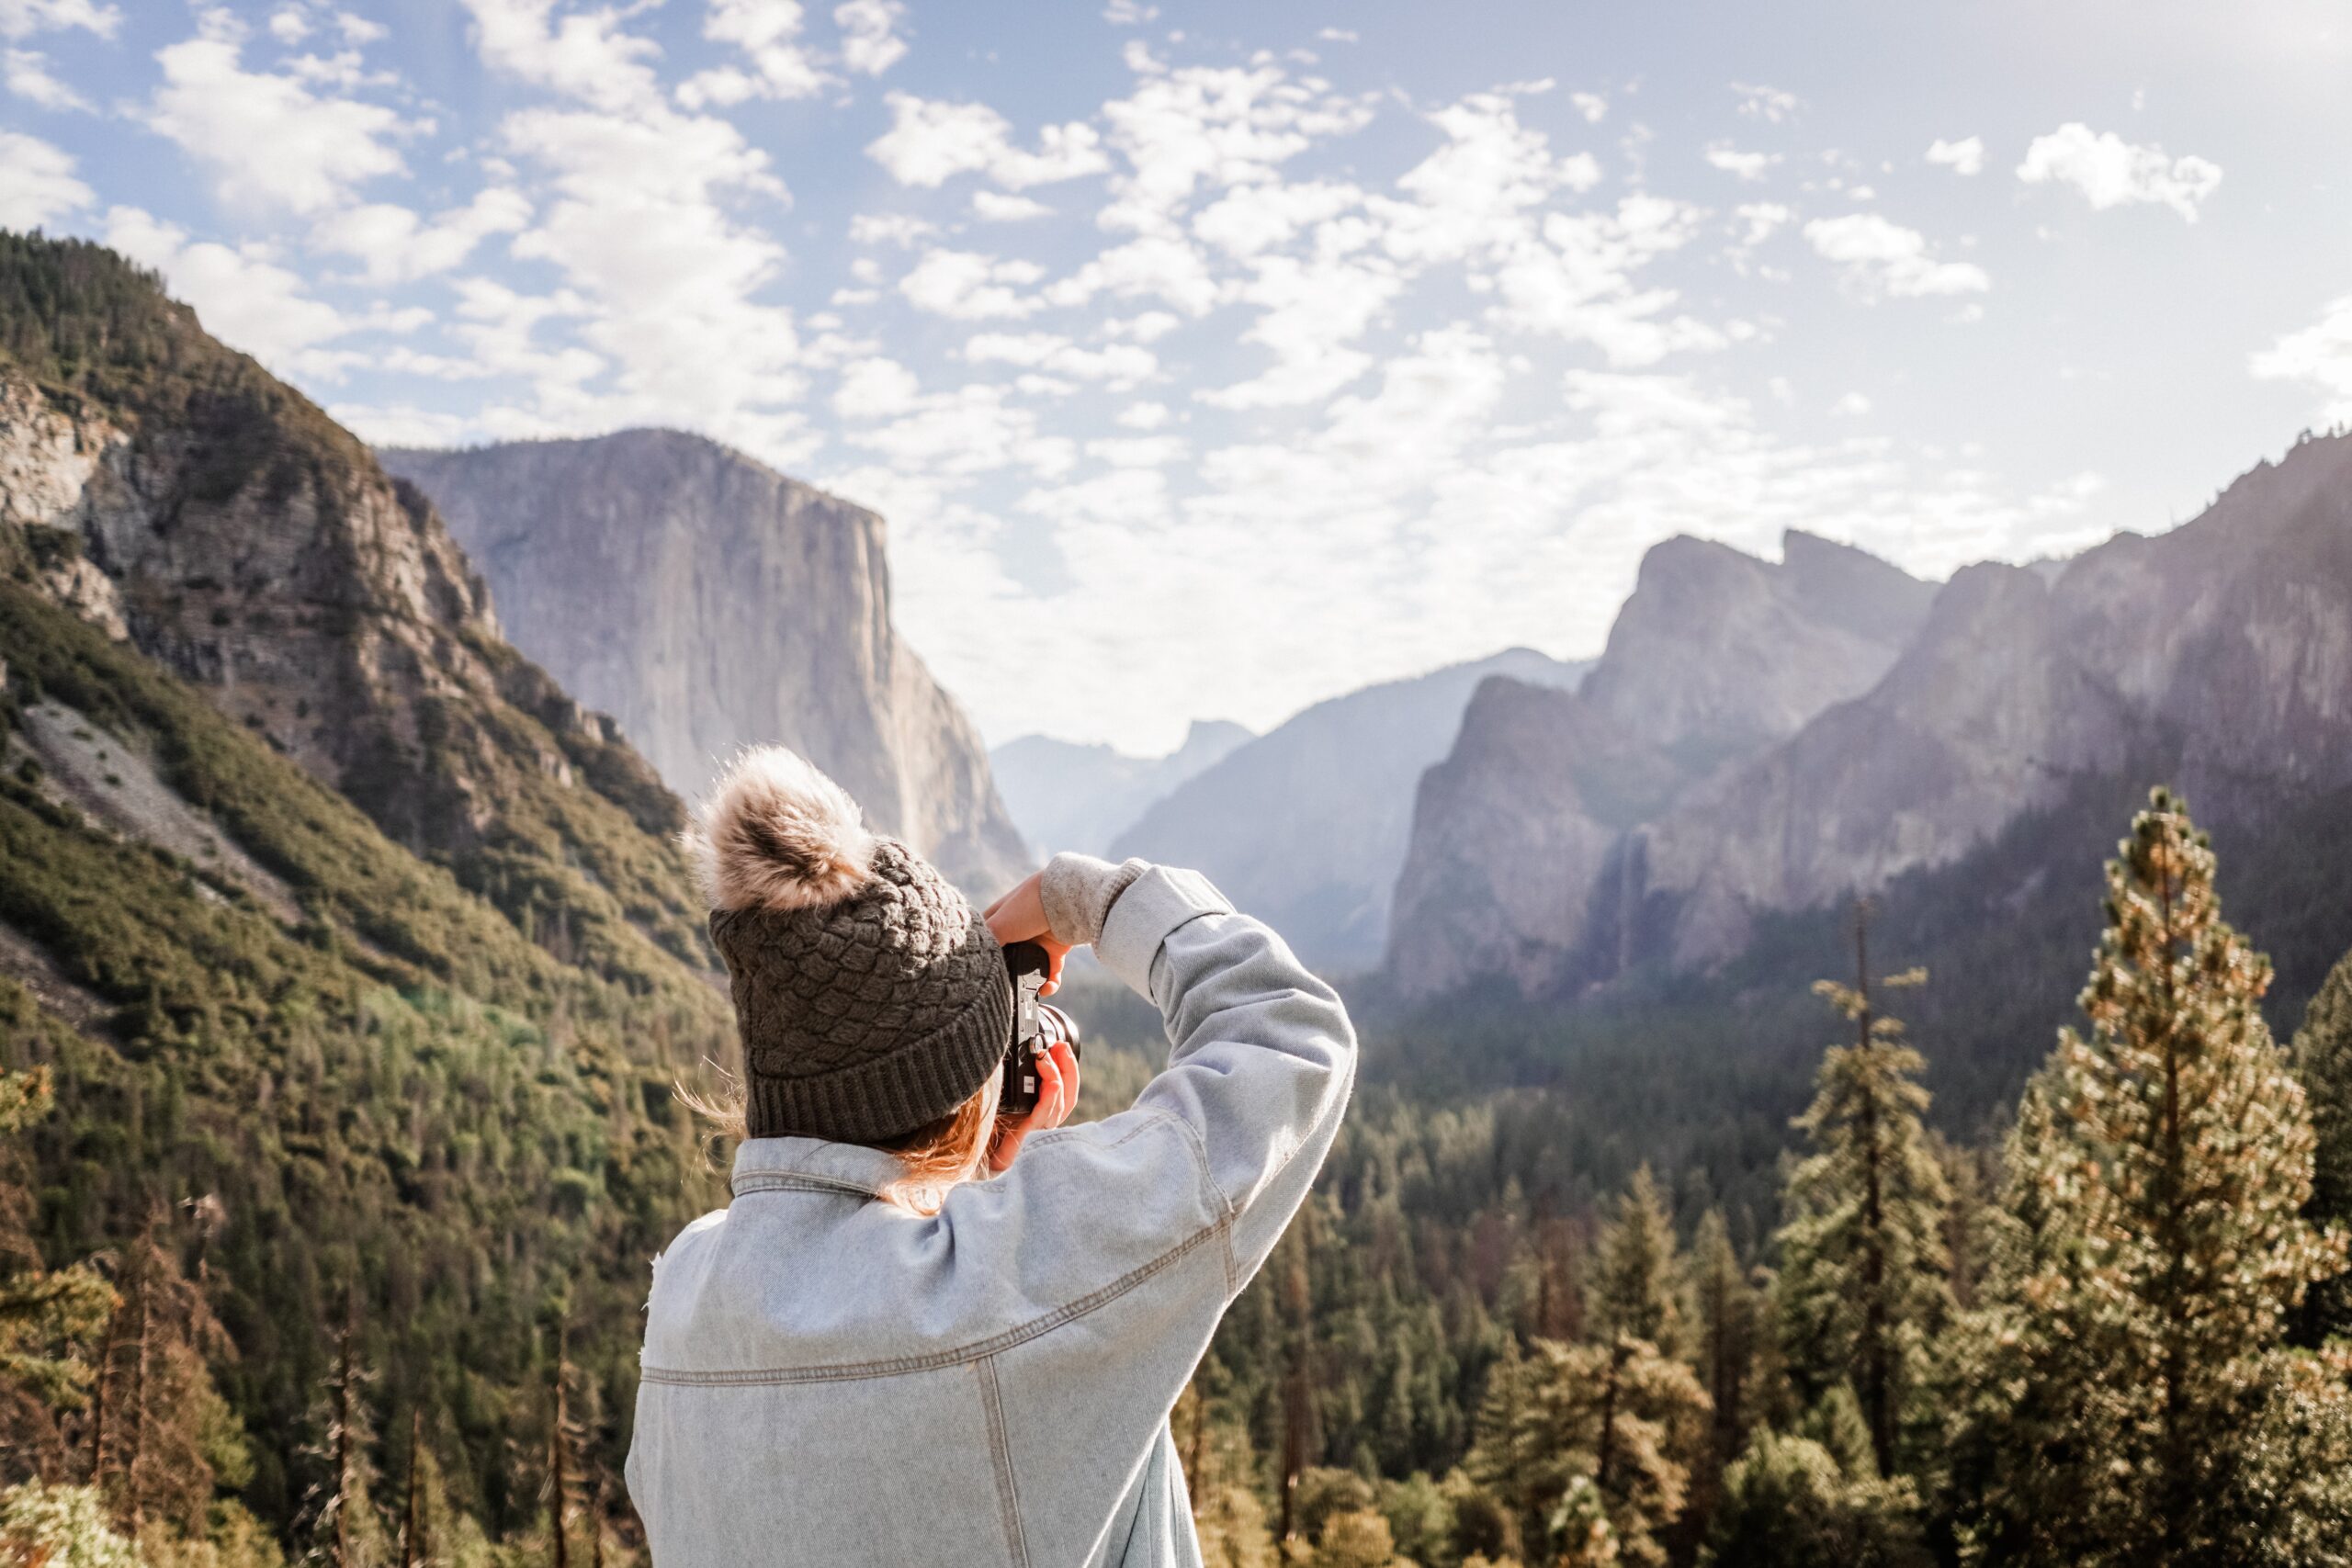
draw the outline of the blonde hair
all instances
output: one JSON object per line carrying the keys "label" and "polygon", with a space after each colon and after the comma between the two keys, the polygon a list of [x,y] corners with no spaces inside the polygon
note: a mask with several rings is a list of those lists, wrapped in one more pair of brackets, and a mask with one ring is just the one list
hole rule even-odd
{"label": "blonde hair", "polygon": [[[996,1128],[1001,1079],[992,1072],[979,1090],[945,1115],[895,1140],[875,1145],[897,1156],[904,1168],[901,1176],[880,1190],[880,1199],[912,1214],[926,1217],[937,1214],[954,1187],[977,1176],[989,1148]],[[740,1141],[748,1136],[745,1091],[740,1078],[714,1066],[721,1087],[708,1096],[680,1082],[673,1085],[676,1098],[705,1121],[710,1139],[731,1138]]]}

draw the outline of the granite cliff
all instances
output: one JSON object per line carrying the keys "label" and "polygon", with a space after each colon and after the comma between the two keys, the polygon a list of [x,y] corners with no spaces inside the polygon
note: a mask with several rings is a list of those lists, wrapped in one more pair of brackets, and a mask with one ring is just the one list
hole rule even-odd
{"label": "granite cliff", "polygon": [[852,792],[876,827],[908,839],[975,896],[991,897],[1023,873],[1029,858],[995,788],[978,732],[892,626],[884,524],[879,515],[789,479],[730,447],[676,431],[636,430],[592,439],[514,443],[461,451],[384,450],[381,461],[431,499],[492,588],[507,634],[571,691],[606,712],[681,795],[699,792],[724,759],[744,744],[778,740],[808,754]]}
{"label": "granite cliff", "polygon": [[1589,668],[1521,649],[1410,679],[1377,685],[1316,705],[1235,750],[1159,801],[1114,840],[1112,852],[1200,867],[1242,908],[1270,921],[1311,964],[1339,973],[1376,964],[1398,870],[1405,861],[1416,779],[1452,744],[1471,693],[1488,676],[1507,675],[1545,688],[1574,686]]}
{"label": "granite cliff", "polygon": [[[1845,575],[1782,605],[1799,619],[1768,623],[1753,592],[1699,592],[1756,572],[1715,558],[1704,573],[1666,569],[1698,553],[1682,540],[1657,547],[1577,705],[1482,691],[1453,754],[1423,781],[1388,965],[1408,994],[1434,995],[1484,976],[1507,976],[1531,996],[1567,993],[1646,963],[1704,967],[1742,952],[1759,913],[1815,908],[1916,870],[1949,865],[2087,781],[2127,777],[2178,784],[2215,825],[2254,821],[2292,795],[2352,784],[2352,436],[2311,439],[2238,479],[2192,522],[2157,537],[2124,534],[2052,570],[1979,564],[1934,591],[1838,562]],[[1648,790],[1630,802],[1583,781],[1631,768]],[[1724,628],[1773,626],[1730,660]]]}

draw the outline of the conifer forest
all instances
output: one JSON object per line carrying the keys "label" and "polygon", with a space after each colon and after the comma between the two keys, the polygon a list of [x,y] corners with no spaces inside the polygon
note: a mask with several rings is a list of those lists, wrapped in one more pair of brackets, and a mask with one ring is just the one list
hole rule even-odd
{"label": "conifer forest", "polygon": [[[734,1568],[672,1560],[680,1514],[628,1488],[649,1316],[657,1322],[638,1474],[682,1411],[910,1407],[956,1379],[958,1495],[1001,1517],[951,1518],[899,1475],[872,1488],[938,1562],[1077,1568],[1181,1562],[1184,1500],[1208,1568],[2352,1568],[2352,43],[2341,0],[1562,6],[1544,0],[0,0],[0,1568]],[[1023,1272],[1077,1207],[1046,1193],[1073,1146],[1148,1168],[1118,1129],[1024,1145],[1030,1185],[960,1187],[987,1163],[999,939],[960,922],[1069,851],[1102,904],[1264,924],[1166,942],[1160,1003],[1204,1034],[1234,1017],[1266,1022],[1186,1057],[1200,1205],[1079,1277]],[[803,1190],[1012,1304],[978,1330],[832,1311],[882,1347],[828,1359],[663,1360],[662,1346],[809,1343],[773,1303],[767,1214]],[[1040,1399],[1097,1533],[1090,1564],[1032,1562],[1017,1347],[1161,1380],[1115,1444]],[[890,991],[879,937],[809,1078],[792,1003],[833,928],[763,923],[912,887],[890,958],[937,938],[970,1004]],[[1172,1043],[1154,1003],[1076,949],[1056,998],[1085,1031],[1080,1122],[1132,1107]],[[900,1186],[755,1168],[776,1208],[686,1229],[733,1201],[724,1101],[748,1080],[757,1125],[882,1132]],[[1351,1065],[1306,970],[1343,1000],[1360,1043],[1351,1100],[1305,1205],[1252,1276]],[[709,827],[714,778],[749,748],[785,746],[729,836]],[[761,1501],[802,1520],[865,1461],[810,1465]],[[1189,1303],[1151,1356],[1102,1352],[1164,1300]]]}

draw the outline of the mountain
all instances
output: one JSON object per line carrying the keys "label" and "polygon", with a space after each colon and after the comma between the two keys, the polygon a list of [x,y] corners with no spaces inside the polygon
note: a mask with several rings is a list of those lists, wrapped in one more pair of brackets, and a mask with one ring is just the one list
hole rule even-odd
{"label": "mountain", "polygon": [[850,790],[876,827],[907,839],[974,894],[989,897],[1023,874],[1029,859],[993,784],[978,732],[892,626],[884,522],[877,514],[785,477],[738,451],[679,431],[633,430],[594,439],[512,443],[460,451],[388,449],[377,454],[387,468],[428,495],[489,581],[509,637],[582,700],[609,712],[674,791],[690,797],[706,788],[718,765],[742,745],[778,740],[805,753]]}
{"label": "mountain", "polygon": [[1269,921],[1308,963],[1333,972],[1366,968],[1379,959],[1392,890],[1405,856],[1416,779],[1451,744],[1472,691],[1489,675],[1508,675],[1543,686],[1573,687],[1588,668],[1521,649],[1411,679],[1377,685],[1313,705],[1202,772],[1153,806],[1112,844],[1114,857],[1136,856],[1201,868],[1243,908]]}
{"label": "mountain", "polygon": [[561,924],[569,940],[644,971],[661,966],[645,949],[658,942],[672,962],[710,963],[681,854],[667,839],[684,818],[676,800],[612,728],[503,640],[484,586],[423,495],[388,477],[361,444],[305,399],[203,333],[192,313],[106,250],[0,235],[0,522],[17,527],[49,594],[203,690],[221,712],[357,805],[399,843],[448,863],[467,886],[506,908]]}
{"label": "mountain", "polygon": [[[1390,964],[1408,995],[1433,996],[1485,974],[1510,976],[1529,995],[1571,990],[1653,961],[1683,969],[1719,964],[1747,949],[1762,914],[1820,908],[1905,874],[1959,863],[2023,817],[2064,806],[2086,781],[2162,780],[2179,785],[2216,827],[2252,828],[2302,796],[2352,784],[2352,436],[2312,438],[2240,478],[2192,523],[2154,538],[2123,534],[2052,570],[1983,564],[1955,574],[1899,651],[1782,739],[1724,760],[1627,824],[1594,809],[1540,746],[1623,749],[1629,729],[1671,757],[1677,741],[1630,714],[1601,740],[1556,712],[1525,718],[1546,736],[1500,745],[1465,723],[1464,746],[1426,782]],[[1651,712],[1704,710],[1649,671]],[[1676,668],[1702,671],[1711,660],[1677,648]],[[1585,693],[1605,691],[1606,660]],[[1573,856],[1547,847],[1565,839],[1581,846]],[[1826,694],[1815,672],[1795,683]]]}
{"label": "mountain", "polygon": [[1041,858],[1065,849],[1104,856],[1115,837],[1158,800],[1253,738],[1250,729],[1229,721],[1194,720],[1177,750],[1159,758],[1130,757],[1102,744],[1079,744],[1039,735],[1020,738],[990,751],[989,760],[997,787],[1033,854]]}
{"label": "mountain", "polygon": [[[283,1539],[322,1481],[326,1382],[347,1342],[377,1431],[421,1430],[433,1452],[438,1538],[513,1538],[542,1512],[514,1454],[546,1445],[540,1412],[563,1324],[586,1459],[612,1471],[624,1450],[646,1257],[724,1192],[672,1087],[733,1041],[673,829],[680,807],[639,757],[501,637],[480,581],[420,492],[399,485],[319,409],[210,337],[154,277],[93,244],[0,234],[0,1031],[10,1067],[42,1066],[56,1106],[0,1149],[45,1261],[115,1257],[122,1287],[142,1292],[128,1335],[146,1348],[149,1298],[129,1258],[162,1256],[200,1287],[221,1337],[173,1359],[174,1303],[156,1315],[171,1376],[216,1379],[220,1403],[184,1413],[207,1427],[194,1529],[220,1483]],[[12,1389],[9,1436],[23,1455],[63,1452],[54,1421]]]}
{"label": "mountain", "polygon": [[1387,941],[1386,969],[1408,996],[1447,992],[1481,975],[1506,975],[1528,993],[1560,989],[1613,971],[1645,942],[1641,898],[1618,896],[1630,874],[1639,888],[1641,839],[1629,836],[1687,794],[1800,730],[1818,713],[1872,687],[1928,615],[1936,589],[1853,547],[1790,531],[1781,562],[1763,561],[1717,543],[1676,536],[1648,551],[1599,663],[1575,693],[1522,691],[1508,679],[1490,681],[1475,694],[1453,750],[1419,782]]}

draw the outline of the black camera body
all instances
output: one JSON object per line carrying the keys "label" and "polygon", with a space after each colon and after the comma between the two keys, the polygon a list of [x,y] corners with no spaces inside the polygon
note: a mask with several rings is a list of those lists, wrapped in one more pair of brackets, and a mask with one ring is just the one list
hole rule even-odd
{"label": "black camera body", "polygon": [[1035,1065],[1036,1056],[1058,1043],[1069,1043],[1074,1059],[1080,1055],[1080,1029],[1066,1012],[1043,999],[1039,992],[1050,971],[1047,954],[1038,943],[1023,942],[1007,944],[1002,951],[1016,994],[1012,1034],[1002,1062],[999,1114],[1019,1117],[1035,1109],[1040,1098],[1040,1078]]}

